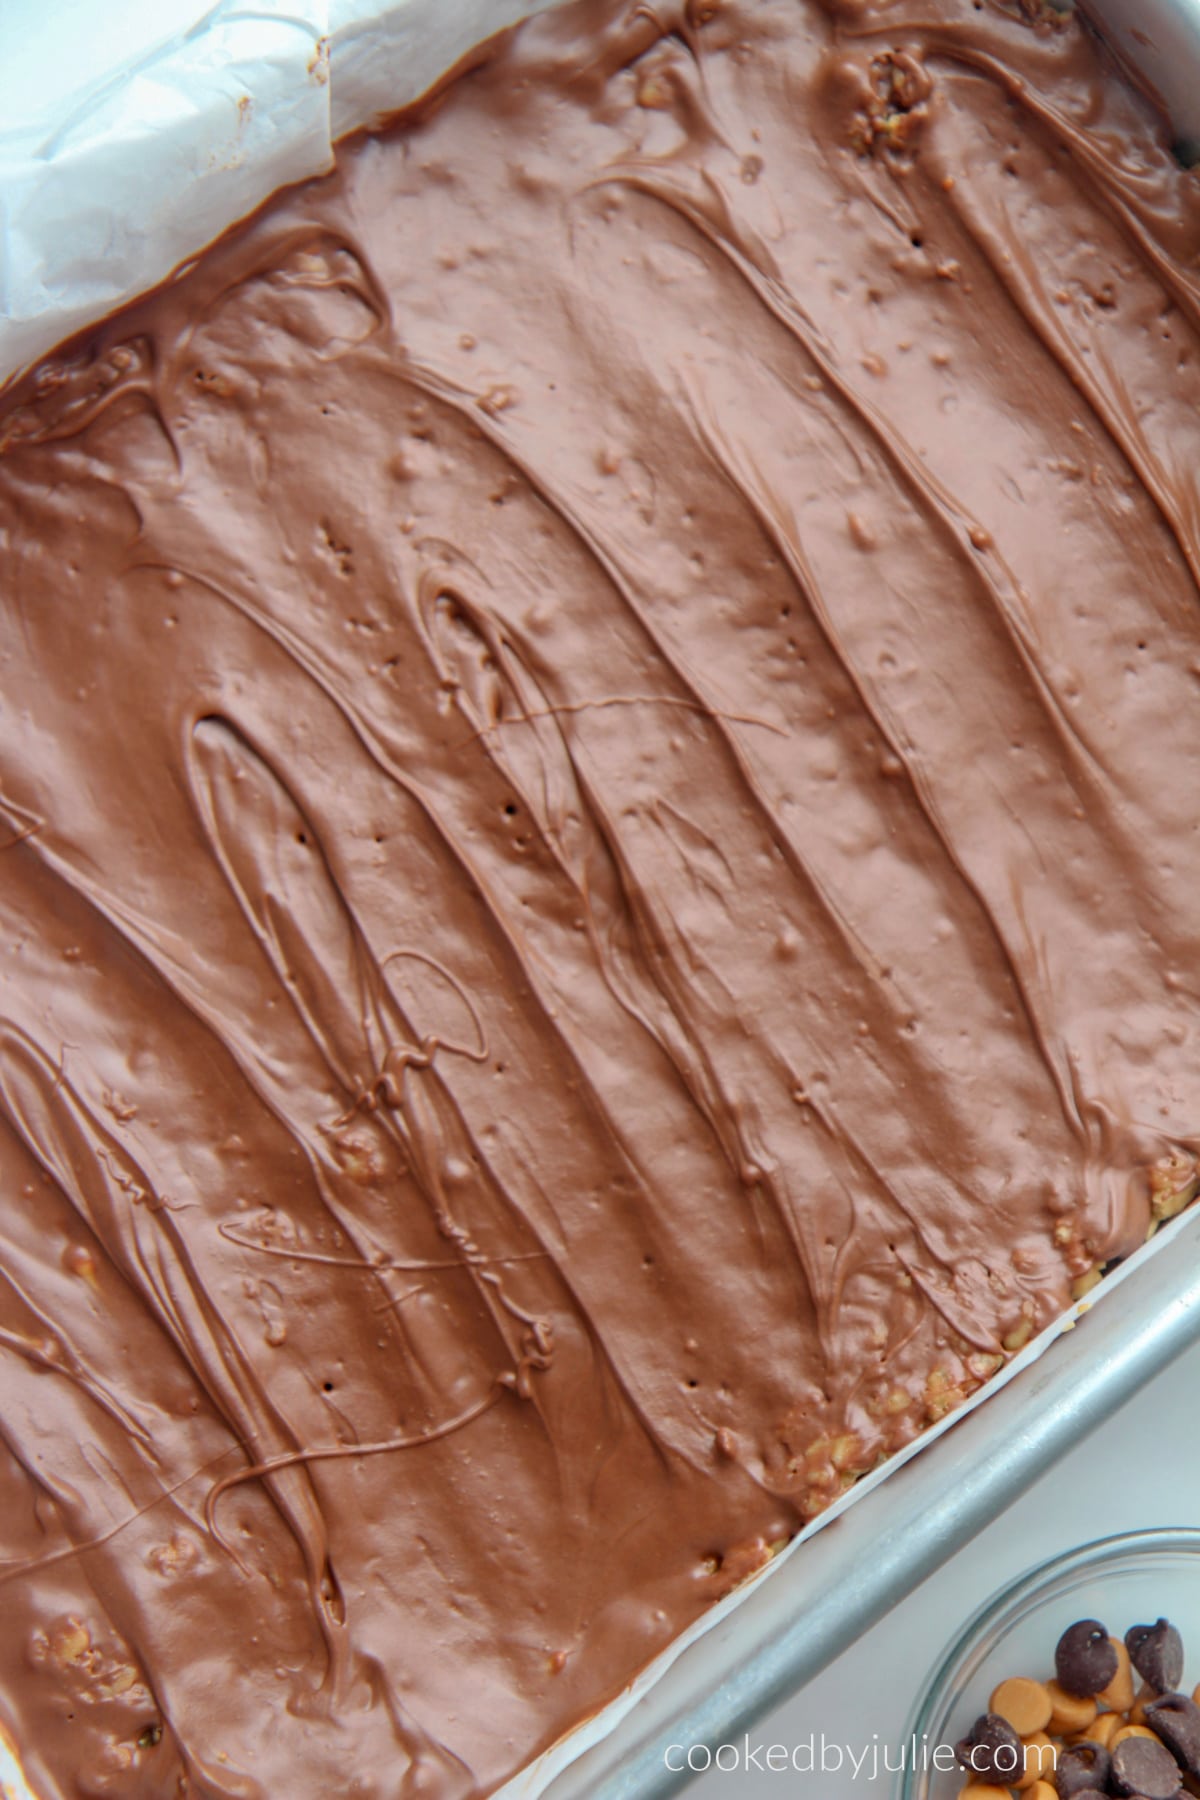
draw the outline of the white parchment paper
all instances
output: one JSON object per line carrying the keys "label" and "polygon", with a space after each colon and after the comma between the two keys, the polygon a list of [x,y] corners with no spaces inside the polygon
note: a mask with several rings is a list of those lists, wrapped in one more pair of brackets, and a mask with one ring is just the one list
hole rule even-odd
{"label": "white parchment paper", "polygon": [[204,13],[195,0],[128,0],[115,11],[89,0],[0,0],[0,63],[4,68],[5,106],[0,122],[0,382],[33,363],[64,338],[157,284],[280,187],[329,169],[335,140],[414,101],[480,41],[559,0],[224,0]]}

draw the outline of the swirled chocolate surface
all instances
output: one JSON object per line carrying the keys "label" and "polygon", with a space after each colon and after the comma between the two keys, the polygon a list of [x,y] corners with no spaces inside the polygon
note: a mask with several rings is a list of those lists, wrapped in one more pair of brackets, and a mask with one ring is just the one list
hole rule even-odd
{"label": "swirled chocolate surface", "polygon": [[0,1519],[0,1710],[40,1796],[459,1798],[488,1791],[578,1720],[855,1477],[957,1404],[1069,1299],[1072,1281],[1143,1240],[1155,1197],[1187,1185],[1200,1129],[1196,949],[1200,934],[1200,204],[1159,123],[1072,16],[1006,0],[669,0],[582,5],[530,25],[396,130],[344,145],[335,175],[282,197],[178,280],[9,393],[0,426]]}

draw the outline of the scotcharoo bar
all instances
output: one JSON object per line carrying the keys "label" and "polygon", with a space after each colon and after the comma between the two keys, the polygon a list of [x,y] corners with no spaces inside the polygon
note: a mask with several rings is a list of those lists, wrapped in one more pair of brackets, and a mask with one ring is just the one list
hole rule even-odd
{"label": "scotcharoo bar", "polygon": [[1171,157],[1167,130],[1076,18],[1024,0],[588,3],[527,25],[396,129],[344,144],[335,174],[283,195],[176,281],[26,378],[0,407],[0,1434],[0,1714],[38,1796],[389,1797],[485,1794],[582,1718],[850,1483],[955,1406],[1196,1187],[1200,906],[1200,188]]}

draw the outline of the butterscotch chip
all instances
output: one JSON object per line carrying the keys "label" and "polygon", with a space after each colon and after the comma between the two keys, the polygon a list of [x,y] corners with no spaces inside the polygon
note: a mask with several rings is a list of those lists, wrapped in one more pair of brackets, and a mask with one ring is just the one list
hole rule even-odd
{"label": "butterscotch chip", "polygon": [[1158,1692],[1150,1684],[1143,1682],[1136,1695],[1134,1704],[1128,1714],[1129,1723],[1135,1725],[1146,1725],[1145,1706],[1159,1696]]}
{"label": "butterscotch chip", "polygon": [[970,1782],[960,1790],[959,1800],[1011,1800],[1010,1790],[1006,1787]]}
{"label": "butterscotch chip", "polygon": [[1053,1708],[1051,1698],[1046,1685],[1028,1678],[1014,1677],[1001,1683],[993,1693],[989,1703],[989,1710],[1006,1719],[1021,1738],[1026,1739],[1043,1731],[1050,1721]]}
{"label": "butterscotch chip", "polygon": [[1016,1792],[1025,1792],[1052,1775],[1057,1765],[1058,1748],[1045,1733],[1039,1731],[1028,1737],[1024,1744],[1024,1770],[1022,1775],[1011,1783]]}
{"label": "butterscotch chip", "polygon": [[1125,1722],[1119,1713],[1109,1712],[1099,1715],[1084,1735],[1088,1741],[1098,1743],[1107,1749],[1115,1733]]}
{"label": "butterscotch chip", "polygon": [[1006,1334],[1002,1341],[1005,1349],[1014,1354],[1024,1347],[1033,1336],[1033,1322],[1028,1318],[1022,1318],[1015,1327]]}
{"label": "butterscotch chip", "polygon": [[1087,1732],[1097,1715],[1097,1703],[1092,1697],[1081,1697],[1070,1694],[1056,1681],[1050,1681],[1046,1686],[1053,1706],[1047,1729],[1053,1734],[1064,1737]]}
{"label": "butterscotch chip", "polygon": [[1110,1638],[1110,1642],[1117,1655],[1118,1666],[1115,1674],[1106,1687],[1096,1697],[1115,1713],[1127,1713],[1134,1704],[1135,1692],[1131,1660],[1125,1644],[1120,1639]]}
{"label": "butterscotch chip", "polygon": [[1138,1737],[1147,1738],[1157,1742],[1161,1742],[1156,1733],[1146,1726],[1141,1724],[1130,1723],[1120,1726],[1113,1734],[1108,1748],[1115,1751],[1118,1745],[1130,1738]]}
{"label": "butterscotch chip", "polygon": [[1058,1800],[1057,1790],[1052,1783],[1046,1780],[1037,1780],[1031,1789],[1027,1790],[1026,1800]]}

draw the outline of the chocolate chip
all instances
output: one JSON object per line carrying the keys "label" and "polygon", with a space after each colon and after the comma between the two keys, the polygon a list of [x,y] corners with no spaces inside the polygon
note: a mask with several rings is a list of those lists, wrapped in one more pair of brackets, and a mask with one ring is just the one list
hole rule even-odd
{"label": "chocolate chip", "polygon": [[1103,1624],[1092,1618],[1075,1623],[1064,1632],[1055,1650],[1056,1675],[1060,1685],[1070,1694],[1079,1697],[1091,1697],[1101,1692],[1112,1680],[1118,1669],[1117,1653]]}
{"label": "chocolate chip", "polygon": [[1111,1764],[1109,1753],[1105,1747],[1092,1741],[1086,1741],[1065,1751],[1059,1756],[1053,1778],[1054,1785],[1061,1800],[1077,1800],[1078,1796],[1093,1791],[1103,1791],[1108,1783]]}
{"label": "chocolate chip", "polygon": [[979,1716],[967,1736],[955,1744],[955,1754],[961,1766],[982,1782],[1006,1785],[1024,1769],[1021,1740],[1006,1719],[994,1713]]}
{"label": "chocolate chip", "polygon": [[1166,1745],[1181,1768],[1194,1777],[1200,1777],[1200,1708],[1186,1695],[1175,1693],[1149,1703],[1145,1708],[1146,1721]]}
{"label": "chocolate chip", "polygon": [[1165,1745],[1146,1737],[1131,1737],[1121,1742],[1112,1752],[1111,1784],[1118,1793],[1125,1796],[1142,1796],[1146,1800],[1173,1800],[1179,1788],[1179,1769],[1174,1757]]}
{"label": "chocolate chip", "polygon": [[1153,1625],[1133,1625],[1126,1634],[1125,1641],[1133,1666],[1155,1693],[1161,1695],[1177,1689],[1183,1677],[1184,1650],[1180,1632],[1165,1619],[1161,1618]]}

